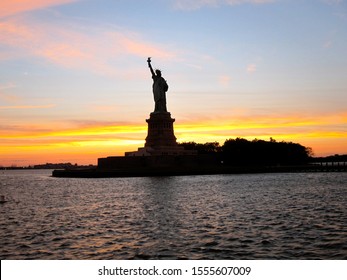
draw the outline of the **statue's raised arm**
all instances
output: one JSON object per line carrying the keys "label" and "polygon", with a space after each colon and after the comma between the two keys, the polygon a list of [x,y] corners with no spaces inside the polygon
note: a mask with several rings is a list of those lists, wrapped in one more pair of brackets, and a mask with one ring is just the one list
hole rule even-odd
{"label": "statue's raised arm", "polygon": [[151,65],[151,57],[148,57],[147,62],[148,62],[148,66],[150,69],[152,76],[155,76],[155,74]]}

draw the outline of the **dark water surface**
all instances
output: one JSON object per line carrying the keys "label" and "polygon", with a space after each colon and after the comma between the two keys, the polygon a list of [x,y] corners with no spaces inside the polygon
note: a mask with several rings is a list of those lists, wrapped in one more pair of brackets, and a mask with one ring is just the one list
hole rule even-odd
{"label": "dark water surface", "polygon": [[0,195],[5,195],[9,202],[0,204],[0,259],[347,259],[347,173],[322,173],[230,175],[142,178],[76,179],[66,178],[52,178],[50,170],[0,171]]}

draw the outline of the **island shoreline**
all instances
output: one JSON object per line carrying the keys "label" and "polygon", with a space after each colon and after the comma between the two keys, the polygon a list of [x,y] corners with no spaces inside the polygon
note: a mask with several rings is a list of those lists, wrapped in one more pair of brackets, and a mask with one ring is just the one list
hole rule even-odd
{"label": "island shoreline", "polygon": [[305,165],[285,166],[228,166],[206,167],[198,168],[200,167],[189,168],[183,167],[167,168],[163,167],[159,168],[151,168],[143,167],[145,168],[112,169],[106,169],[94,168],[53,170],[52,177],[73,178],[110,178],[139,177],[177,176],[213,175],[232,174],[247,174],[270,173],[295,173],[338,172],[347,172],[347,165],[326,165],[309,164]]}

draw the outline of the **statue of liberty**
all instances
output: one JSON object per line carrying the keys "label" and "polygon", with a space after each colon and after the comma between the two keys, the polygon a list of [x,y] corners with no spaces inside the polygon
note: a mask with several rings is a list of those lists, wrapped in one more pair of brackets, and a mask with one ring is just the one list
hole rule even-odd
{"label": "statue of liberty", "polygon": [[168,86],[166,80],[162,77],[161,72],[160,70],[156,69],[154,73],[152,66],[151,65],[151,58],[149,57],[147,61],[152,75],[153,83],[153,93],[154,97],[155,105],[154,113],[160,113],[167,112],[166,103],[166,93],[168,89]]}

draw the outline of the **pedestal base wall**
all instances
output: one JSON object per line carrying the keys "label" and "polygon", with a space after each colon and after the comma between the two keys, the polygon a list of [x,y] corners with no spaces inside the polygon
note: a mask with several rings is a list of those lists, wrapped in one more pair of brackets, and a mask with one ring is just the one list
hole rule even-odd
{"label": "pedestal base wall", "polygon": [[161,155],[159,156],[130,156],[126,157],[120,156],[101,158],[98,159],[98,169],[111,169],[148,168],[175,168],[205,166],[215,166],[222,165],[218,155],[179,155],[175,156],[169,155]]}

